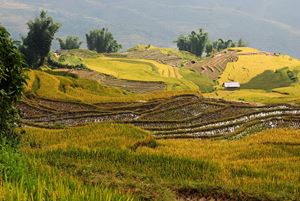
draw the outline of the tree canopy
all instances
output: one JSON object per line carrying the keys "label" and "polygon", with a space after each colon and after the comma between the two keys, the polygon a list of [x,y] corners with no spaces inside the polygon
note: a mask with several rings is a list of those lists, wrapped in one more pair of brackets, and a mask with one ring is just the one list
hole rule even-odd
{"label": "tree canopy", "polygon": [[64,40],[60,38],[57,38],[58,42],[59,40],[60,48],[64,50],[79,49],[81,44],[83,43],[81,42],[80,41],[79,37],[73,36],[66,36],[68,37]]}
{"label": "tree canopy", "polygon": [[25,65],[23,58],[17,47],[14,44],[9,34],[4,27],[0,26],[0,139],[6,138],[10,140],[15,140],[18,138],[15,129],[18,124],[19,120],[19,115],[15,105],[20,97],[23,89],[23,86],[26,80],[26,77],[24,73]]}
{"label": "tree canopy", "polygon": [[215,41],[213,41],[209,40],[208,33],[203,30],[204,29],[199,29],[199,31],[198,32],[192,31],[191,34],[187,35],[180,35],[176,41],[178,49],[181,50],[190,52],[196,55],[201,57],[203,55],[204,51],[208,57],[209,56],[214,52],[222,51],[222,50],[233,47],[245,47],[247,44],[241,39],[237,42],[233,42],[235,41],[231,40],[230,39],[226,41],[222,39],[221,38]]}
{"label": "tree canopy", "polygon": [[35,18],[32,22],[32,20],[27,23],[29,31],[26,37],[22,39],[22,44],[20,47],[21,52],[25,55],[26,61],[28,65],[36,68],[43,65],[46,58],[50,51],[51,45],[55,34],[58,30],[60,28],[60,24],[53,21],[52,17],[48,16],[46,11],[41,11],[40,16]]}
{"label": "tree canopy", "polygon": [[208,40],[208,33],[203,31],[203,29],[199,29],[199,32],[192,31],[190,35],[187,36],[183,35],[179,36],[179,37],[176,42],[179,49],[180,50],[188,51],[198,56],[202,56],[202,55],[204,52],[206,44]]}
{"label": "tree canopy", "polygon": [[114,38],[111,32],[108,31],[108,29],[102,28],[103,29],[98,29],[92,30],[88,33],[86,35],[87,45],[89,50],[93,50],[98,52],[99,53],[108,53],[115,52],[119,51],[122,47]]}

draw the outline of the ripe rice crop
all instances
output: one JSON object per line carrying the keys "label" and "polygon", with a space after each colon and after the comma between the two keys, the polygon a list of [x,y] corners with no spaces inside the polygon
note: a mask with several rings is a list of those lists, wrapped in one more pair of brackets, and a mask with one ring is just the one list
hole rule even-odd
{"label": "ripe rice crop", "polygon": [[92,124],[87,126],[56,130],[26,128],[28,135],[23,141],[22,152],[40,159],[48,164],[52,168],[57,168],[65,174],[69,174],[89,185],[96,185],[101,184],[108,187],[112,186],[122,191],[132,192],[141,199],[160,200],[174,200],[178,189],[198,189],[202,196],[211,195],[226,195],[245,200],[249,199],[274,200],[294,200],[300,196],[300,186],[299,179],[300,175],[299,156],[300,131],[279,129],[266,131],[238,140],[154,140],[149,133],[130,125],[114,124]]}

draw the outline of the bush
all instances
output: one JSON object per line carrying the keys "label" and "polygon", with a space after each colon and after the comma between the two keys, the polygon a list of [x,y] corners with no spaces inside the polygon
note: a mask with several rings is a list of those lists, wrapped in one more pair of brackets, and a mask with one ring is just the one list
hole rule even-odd
{"label": "bush", "polygon": [[19,121],[19,111],[15,106],[17,102],[21,96],[26,79],[24,71],[25,66],[23,58],[15,45],[10,37],[10,35],[5,28],[0,26],[0,138],[4,138],[3,137],[12,141],[18,141],[18,135],[15,129],[18,125]]}

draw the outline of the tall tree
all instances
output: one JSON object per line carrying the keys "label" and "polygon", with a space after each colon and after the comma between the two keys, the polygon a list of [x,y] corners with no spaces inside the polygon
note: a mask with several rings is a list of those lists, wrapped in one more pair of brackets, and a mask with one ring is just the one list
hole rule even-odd
{"label": "tall tree", "polygon": [[17,47],[14,44],[9,34],[4,27],[0,26],[0,139],[6,138],[13,141],[19,139],[15,129],[18,124],[19,120],[19,114],[17,109],[15,105],[20,97],[23,89],[23,86],[26,80],[26,77],[24,73],[25,65],[23,58]]}
{"label": "tall tree", "polygon": [[81,44],[83,43],[81,42],[80,41],[79,37],[73,36],[66,36],[68,37],[64,40],[60,38],[57,38],[58,42],[59,40],[60,48],[64,50],[79,49]]}
{"label": "tall tree", "polygon": [[87,45],[89,50],[94,50],[98,52],[99,53],[108,53],[115,52],[119,51],[122,47],[114,38],[111,32],[107,31],[109,30],[105,28],[101,29],[92,30],[87,34],[86,35]]}
{"label": "tall tree", "polygon": [[22,44],[20,47],[21,52],[25,55],[26,61],[28,65],[36,68],[43,65],[46,58],[50,51],[51,45],[55,34],[58,30],[60,28],[60,24],[54,22],[52,17],[48,16],[46,11],[41,11],[40,16],[35,18],[34,20],[27,23],[29,31],[26,38],[22,37]]}
{"label": "tall tree", "polygon": [[211,56],[213,52],[213,45],[211,41],[208,41],[206,45],[206,50],[205,51],[207,55],[207,56]]}
{"label": "tall tree", "polygon": [[208,40],[208,33],[203,30],[204,29],[199,29],[199,32],[192,31],[190,35],[186,36],[182,35],[178,37],[177,41],[174,41],[177,43],[177,47],[181,50],[187,51],[192,53],[198,56],[202,56],[203,53],[205,49],[206,44]]}
{"label": "tall tree", "polygon": [[243,38],[239,39],[238,43],[237,44],[238,47],[246,47],[247,45],[248,44],[241,39]]}

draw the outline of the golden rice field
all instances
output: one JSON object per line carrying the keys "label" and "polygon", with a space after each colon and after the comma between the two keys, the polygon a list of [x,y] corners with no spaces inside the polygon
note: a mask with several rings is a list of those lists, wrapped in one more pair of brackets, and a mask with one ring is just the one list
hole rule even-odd
{"label": "golden rice field", "polygon": [[167,90],[181,89],[185,89],[195,90],[199,89],[197,85],[190,81],[183,78],[183,77],[180,73],[178,68],[176,68],[150,60],[136,59],[112,58],[110,57],[100,56],[96,58],[84,58],[83,62],[86,66],[92,70],[105,74],[113,76],[120,79],[139,81],[147,81],[152,82],[161,81],[167,83]]}
{"label": "golden rice field", "polygon": [[[298,92],[300,88],[300,85],[298,81],[294,83],[287,87],[275,88],[271,90],[249,89],[242,89],[235,91],[229,91],[223,90],[223,83],[233,81],[239,82],[243,84],[249,83],[249,81],[265,72],[265,71],[270,70],[274,72],[285,67],[289,67],[289,70],[294,71],[296,76],[300,79],[300,62],[298,59],[285,55],[281,55],[277,56],[269,54],[262,53],[258,50],[251,48],[230,48],[236,50],[240,50],[240,53],[244,53],[247,55],[239,55],[239,60],[236,62],[232,62],[228,64],[225,70],[218,80],[218,85],[215,92],[204,94],[205,97],[216,98],[223,98],[229,100],[238,100],[251,102],[268,103],[300,103],[300,95]],[[266,79],[265,81],[267,82],[270,80]]]}
{"label": "golden rice field", "polygon": [[275,71],[284,67],[288,67],[292,70],[295,68],[300,66],[300,61],[296,59],[286,55],[277,56],[261,55],[240,55],[238,62],[232,62],[228,64],[225,70],[219,79],[219,84],[221,85],[225,82],[232,81],[236,81],[242,83],[248,83],[251,79],[267,70],[271,70]]}
{"label": "golden rice field", "polygon": [[300,131],[279,129],[266,131],[238,140],[183,140],[154,140],[150,134],[134,126],[118,124],[106,124],[93,124],[80,127],[53,130],[34,128],[26,128],[27,135],[23,139],[21,151],[26,155],[40,160],[51,168],[57,169],[66,175],[71,176],[88,185],[96,185],[100,184],[104,187],[120,190],[122,192],[129,192],[138,199],[157,200],[175,200],[177,190],[182,189],[198,189],[200,196],[215,195],[226,195],[245,200],[250,198],[264,200],[296,200],[300,195]]}
{"label": "golden rice field", "polygon": [[32,94],[39,97],[54,100],[66,101],[79,102],[89,103],[108,102],[125,102],[138,101],[145,101],[154,99],[172,97],[170,96],[185,94],[193,94],[200,95],[200,92],[195,90],[164,91],[150,92],[142,94],[133,94],[123,90],[119,88],[102,85],[95,81],[81,78],[73,78],[69,76],[64,76],[56,75],[41,71],[33,70],[28,72],[29,79],[27,80],[27,84],[24,90],[25,94]]}

